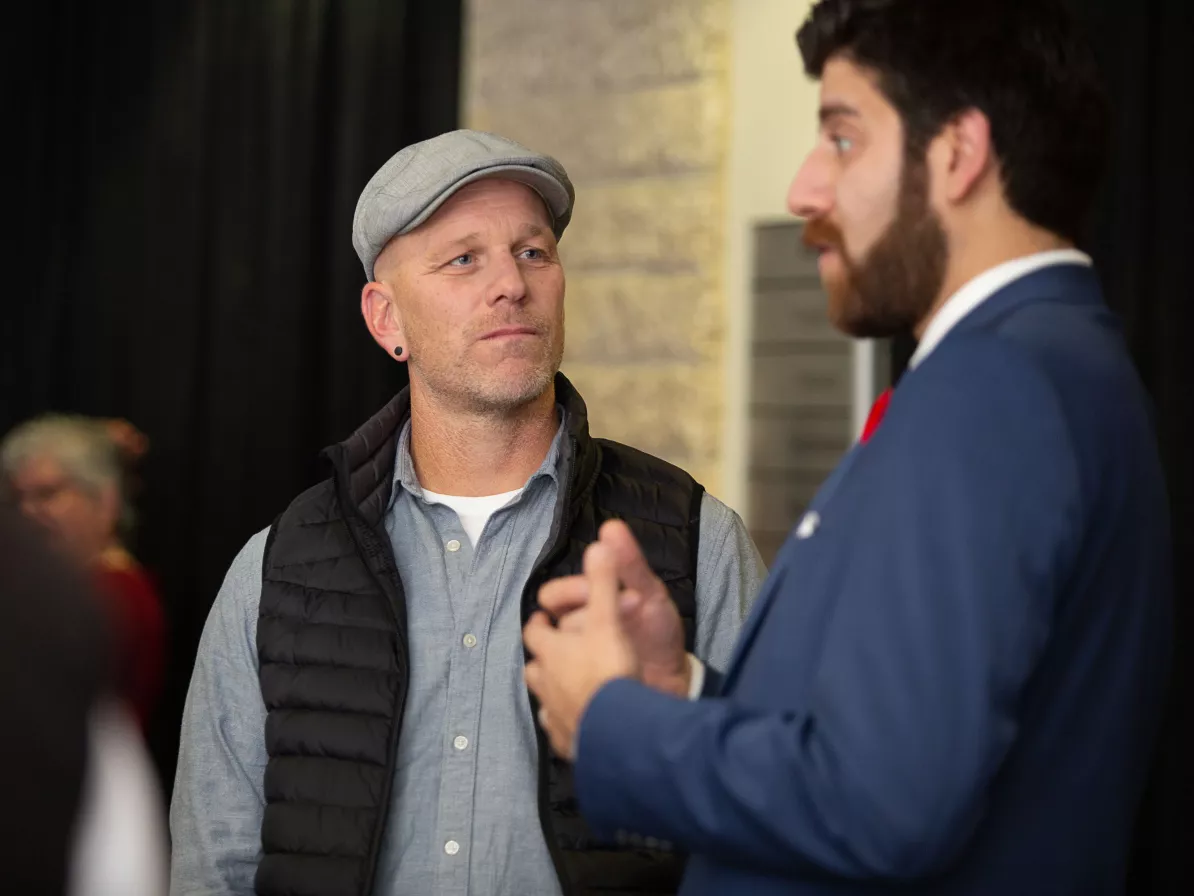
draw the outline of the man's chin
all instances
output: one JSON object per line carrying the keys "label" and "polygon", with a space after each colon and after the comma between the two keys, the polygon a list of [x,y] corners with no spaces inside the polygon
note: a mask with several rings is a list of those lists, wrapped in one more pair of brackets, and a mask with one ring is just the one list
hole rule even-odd
{"label": "man's chin", "polygon": [[862,317],[850,317],[834,323],[835,327],[845,335],[853,339],[865,340],[870,339],[884,339],[893,337],[898,331],[885,326],[878,322]]}
{"label": "man's chin", "polygon": [[831,293],[829,304],[829,319],[832,326],[845,335],[853,339],[883,339],[892,338],[909,330],[912,323],[894,320],[890,315],[879,314],[864,305],[856,294],[845,296],[835,296]]}
{"label": "man's chin", "polygon": [[483,403],[494,409],[515,409],[534,402],[550,389],[554,378],[554,371],[549,370],[540,365],[507,363],[500,365],[500,369],[490,372],[483,387],[477,390],[477,398]]}
{"label": "man's chin", "polygon": [[852,338],[868,338],[869,324],[867,317],[856,296],[844,289],[836,289],[825,283],[826,291],[829,295],[828,316],[831,325],[841,333]]}

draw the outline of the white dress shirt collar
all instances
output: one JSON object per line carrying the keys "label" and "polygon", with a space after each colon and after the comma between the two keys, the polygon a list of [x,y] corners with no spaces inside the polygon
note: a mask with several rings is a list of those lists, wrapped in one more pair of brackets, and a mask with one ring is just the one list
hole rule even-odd
{"label": "white dress shirt collar", "polygon": [[1012,282],[1045,267],[1061,264],[1093,265],[1089,255],[1075,249],[1063,249],[1037,253],[1000,264],[980,274],[966,283],[945,302],[930,321],[908,365],[909,369],[914,368],[926,358],[955,326],[987,299]]}

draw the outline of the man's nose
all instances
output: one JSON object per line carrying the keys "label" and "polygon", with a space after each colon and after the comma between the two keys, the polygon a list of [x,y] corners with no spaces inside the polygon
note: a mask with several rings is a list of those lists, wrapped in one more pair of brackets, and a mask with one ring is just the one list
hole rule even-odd
{"label": "man's nose", "polygon": [[809,154],[791,182],[787,197],[787,207],[792,214],[807,219],[822,217],[831,211],[833,204],[833,183],[831,167],[820,147]]}
{"label": "man's nose", "polygon": [[495,263],[495,270],[489,293],[489,303],[493,304],[502,300],[514,302],[520,302],[525,299],[527,290],[526,281],[523,271],[516,258],[508,253],[498,255]]}

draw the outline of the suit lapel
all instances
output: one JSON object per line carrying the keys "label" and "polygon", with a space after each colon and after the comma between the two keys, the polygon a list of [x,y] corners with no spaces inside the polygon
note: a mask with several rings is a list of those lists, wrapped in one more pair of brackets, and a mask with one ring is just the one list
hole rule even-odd
{"label": "suit lapel", "polygon": [[742,630],[724,677],[721,692],[725,692],[732,685],[741,660],[747,653],[773,603],[781,594],[787,594],[789,600],[798,589],[800,574],[797,555],[816,549],[816,541],[819,530],[826,516],[832,512],[831,503],[838,486],[855,462],[860,445],[855,444],[821,486],[807,509],[788,536]]}

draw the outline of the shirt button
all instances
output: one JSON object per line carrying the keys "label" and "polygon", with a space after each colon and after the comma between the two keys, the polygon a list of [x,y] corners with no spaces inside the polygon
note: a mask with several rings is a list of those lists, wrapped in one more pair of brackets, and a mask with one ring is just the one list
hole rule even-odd
{"label": "shirt button", "polygon": [[460,550],[461,544],[459,540],[453,539],[446,542],[446,547],[449,552],[456,552]]}
{"label": "shirt button", "polygon": [[454,840],[450,840],[445,843],[444,850],[447,855],[454,856],[460,851],[460,844]]}
{"label": "shirt button", "polygon": [[477,644],[477,639],[475,635],[470,632],[463,637],[463,643],[466,648],[474,648]]}
{"label": "shirt button", "polygon": [[468,746],[469,742],[466,736],[460,735],[454,738],[453,744],[456,750],[461,751],[465,750]]}

